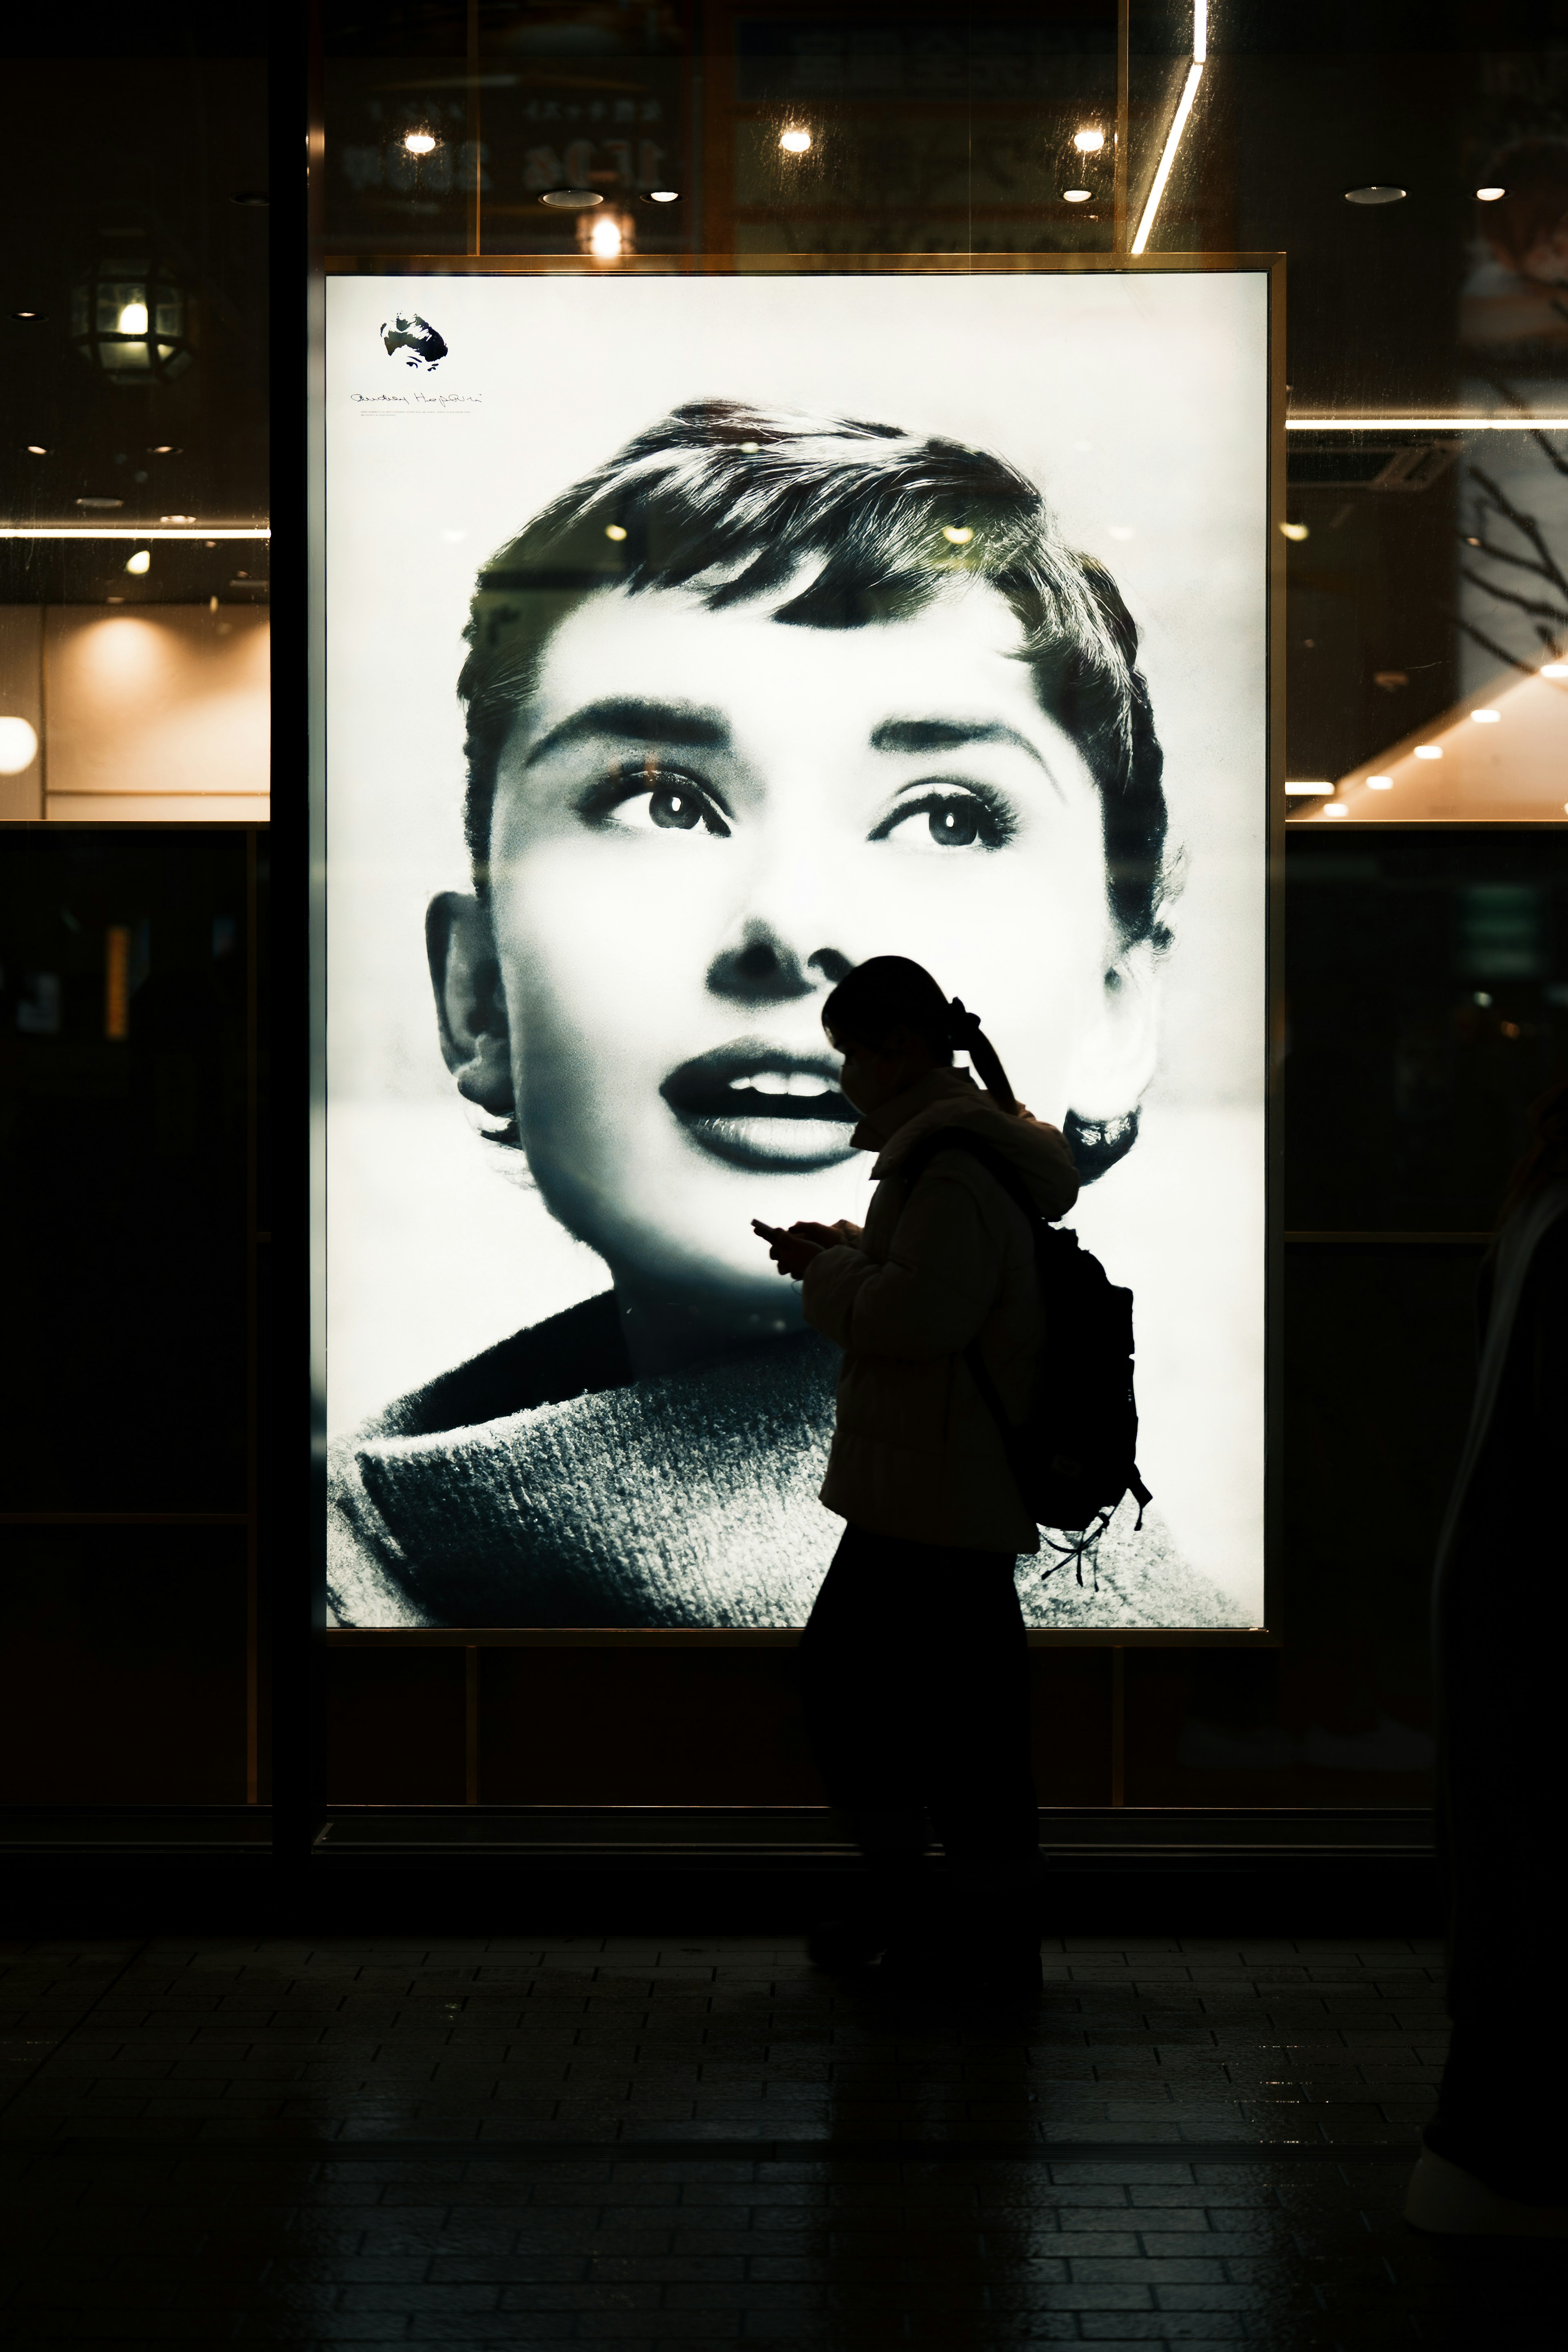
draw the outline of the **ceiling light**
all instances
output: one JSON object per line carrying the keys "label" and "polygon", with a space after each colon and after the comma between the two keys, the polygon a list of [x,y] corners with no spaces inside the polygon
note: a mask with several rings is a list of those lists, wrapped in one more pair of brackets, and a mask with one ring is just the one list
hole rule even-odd
{"label": "ceiling light", "polygon": [[1483,708],[1470,711],[1470,719],[1477,723],[1499,723],[1501,714],[1498,709],[1491,708]]}
{"label": "ceiling light", "polygon": [[1063,200],[1069,204],[1078,205],[1089,201],[1091,192],[1085,188],[1070,188],[1062,190]]}
{"label": "ceiling light", "polygon": [[1310,527],[1303,522],[1286,520],[1279,525],[1280,531],[1288,540],[1293,542],[1304,541],[1310,535]]}
{"label": "ceiling light", "polygon": [[647,192],[647,201],[656,204],[664,205],[672,203],[678,200],[679,192],[672,189],[658,189]]}
{"label": "ceiling light", "polygon": [[1506,194],[1506,190],[1503,186],[1491,185],[1478,188],[1475,192],[1478,200],[1484,203],[1492,203],[1500,199]]}
{"label": "ceiling light", "polygon": [[1344,191],[1344,200],[1349,203],[1364,206],[1385,205],[1404,199],[1408,192],[1404,188],[1388,184],[1374,184]]}
{"label": "ceiling light", "polygon": [[973,538],[974,534],[972,527],[945,525],[942,529],[942,534],[946,541],[956,546],[967,545]]}
{"label": "ceiling light", "polygon": [[33,321],[47,318],[47,314],[40,310],[26,309],[18,309],[11,311],[12,318],[19,321]]}
{"label": "ceiling light", "polygon": [[194,523],[195,518],[188,515],[179,514],[168,514],[160,517],[160,523],[170,525],[189,525]]}
{"label": "ceiling light", "polygon": [[1428,761],[1440,760],[1443,756],[1442,749],[1435,745],[1415,746],[1415,756],[1417,760]]}
{"label": "ceiling light", "polygon": [[127,573],[139,576],[143,575],[150,570],[151,555],[147,549],[139,549],[129,557],[124,567]]}
{"label": "ceiling light", "polygon": [[160,456],[180,454],[174,445],[152,445],[147,453]]}
{"label": "ceiling light", "polygon": [[605,527],[605,536],[613,541],[618,543],[626,541],[627,534],[626,527],[612,523]]}
{"label": "ceiling light", "polygon": [[539,200],[544,206],[566,210],[583,210],[601,205],[605,200],[600,193],[584,188],[566,188],[546,191]]}
{"label": "ceiling light", "polygon": [[623,247],[623,235],[620,223],[612,213],[594,220],[589,237],[589,249],[597,258],[615,258],[620,257]]}
{"label": "ceiling light", "polygon": [[801,154],[809,151],[812,145],[812,133],[804,128],[788,128],[781,132],[778,142],[780,149],[785,152],[793,154]]}
{"label": "ceiling light", "polygon": [[72,289],[70,339],[82,358],[118,386],[134,388],[174,380],[193,364],[188,298],[165,264],[143,247],[141,258],[130,258],[122,254],[100,255]]}
{"label": "ceiling light", "polygon": [[15,716],[0,717],[0,775],[17,775],[31,765],[37,753],[38,740],[35,729],[26,719]]}
{"label": "ceiling light", "polygon": [[40,455],[49,454],[47,448],[44,445],[30,444],[26,446],[28,454]]}
{"label": "ceiling light", "polygon": [[1568,677],[1568,663],[1553,662],[1542,666],[1539,674],[1542,677],[1555,679]]}
{"label": "ceiling light", "polygon": [[1383,775],[1370,775],[1365,780],[1368,789],[1382,791],[1393,789],[1393,778]]}
{"label": "ceiling light", "polygon": [[1332,793],[1334,786],[1330,781],[1287,781],[1284,788],[1287,796],[1327,795]]}
{"label": "ceiling light", "polygon": [[434,135],[426,131],[415,131],[406,133],[403,142],[406,152],[415,155],[426,155],[435,151],[437,142]]}
{"label": "ceiling light", "polygon": [[1344,803],[1331,801],[1320,813],[1321,817],[1327,819],[1343,819],[1347,817],[1348,811]]}
{"label": "ceiling light", "polygon": [[1082,154],[1099,152],[1104,146],[1104,132],[1097,129],[1083,129],[1075,133],[1073,142],[1075,150]]}

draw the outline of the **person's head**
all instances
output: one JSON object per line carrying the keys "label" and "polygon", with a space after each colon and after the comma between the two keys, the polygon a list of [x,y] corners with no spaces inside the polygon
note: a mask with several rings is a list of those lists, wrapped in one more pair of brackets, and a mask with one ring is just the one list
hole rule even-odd
{"label": "person's head", "polygon": [[936,1067],[951,1066],[955,1050],[965,1050],[981,1082],[1006,1111],[1017,1108],[1002,1065],[977,1016],[957,999],[949,1000],[926,968],[905,957],[878,956],[855,968],[828,996],[822,1012],[822,1026],[835,1050],[841,1055],[840,1089],[854,1108],[869,1114],[895,1098]]}
{"label": "person's head", "polygon": [[837,1215],[858,1205],[860,1171],[847,1180],[851,1120],[819,1025],[823,999],[854,968],[895,947],[926,959],[980,1003],[1033,1108],[1112,1155],[1127,1142],[1153,1065],[1165,828],[1162,763],[1131,621],[1105,569],[1066,547],[1037,487],[994,455],[878,425],[805,418],[710,402],[676,411],[549,505],[479,575],[459,691],[467,707],[471,897],[437,899],[429,935],[446,1051],[463,1094],[513,1127],[552,1209],[628,1283],[776,1301],[748,1222]]}

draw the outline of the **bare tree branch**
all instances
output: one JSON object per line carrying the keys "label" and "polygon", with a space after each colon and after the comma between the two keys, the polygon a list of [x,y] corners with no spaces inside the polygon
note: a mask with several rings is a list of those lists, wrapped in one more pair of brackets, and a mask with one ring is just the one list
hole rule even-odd
{"label": "bare tree branch", "polygon": [[1533,560],[1495,547],[1484,541],[1473,541],[1466,536],[1463,543],[1475,546],[1476,552],[1500,563],[1521,570],[1538,578],[1550,582],[1552,576],[1550,567],[1537,562]]}
{"label": "bare tree branch", "polygon": [[1519,670],[1528,677],[1535,677],[1536,671],[1532,664],[1499,645],[1473,624],[1457,613],[1449,614],[1461,631],[1504,665]]}
{"label": "bare tree branch", "polygon": [[1514,507],[1498,484],[1479,467],[1472,464],[1469,470],[1473,478],[1480,483],[1497,509],[1526,540],[1534,550],[1545,570],[1545,576],[1568,598],[1568,580],[1555,562],[1540,524],[1535,518]]}
{"label": "bare tree branch", "polygon": [[1493,598],[1514,606],[1522,612],[1533,617],[1568,624],[1568,609],[1533,600],[1518,594],[1492,583],[1465,567],[1461,567],[1461,578],[1482,590]]}

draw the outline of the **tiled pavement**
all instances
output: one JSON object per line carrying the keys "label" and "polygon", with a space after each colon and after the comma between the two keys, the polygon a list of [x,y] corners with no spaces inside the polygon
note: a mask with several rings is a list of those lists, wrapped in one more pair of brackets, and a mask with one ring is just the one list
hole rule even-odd
{"label": "tiled pavement", "polygon": [[1444,2036],[1435,1948],[1410,1943],[1062,1940],[1046,1945],[1047,1999],[1036,2012],[873,2005],[811,1972],[797,1942],[602,1938],[22,1946],[0,1951],[8,2101],[0,2116],[0,2209],[8,2242],[0,2316],[15,2352],[47,2344],[606,2345],[629,2352],[709,2340],[784,2347],[918,2345],[975,2352],[1037,2340],[1131,2346],[1427,2347],[1503,2352],[1566,2343],[1549,2252],[1436,2246],[1398,2221],[1410,2144],[1429,2105]]}

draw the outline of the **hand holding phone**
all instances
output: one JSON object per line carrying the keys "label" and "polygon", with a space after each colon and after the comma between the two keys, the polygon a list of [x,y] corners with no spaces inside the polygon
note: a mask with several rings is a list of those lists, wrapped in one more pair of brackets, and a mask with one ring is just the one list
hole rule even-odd
{"label": "hand holding phone", "polygon": [[769,1244],[771,1256],[779,1273],[793,1279],[801,1279],[811,1260],[820,1254],[819,1245],[798,1234],[791,1233],[753,1219],[752,1224],[752,1230]]}

